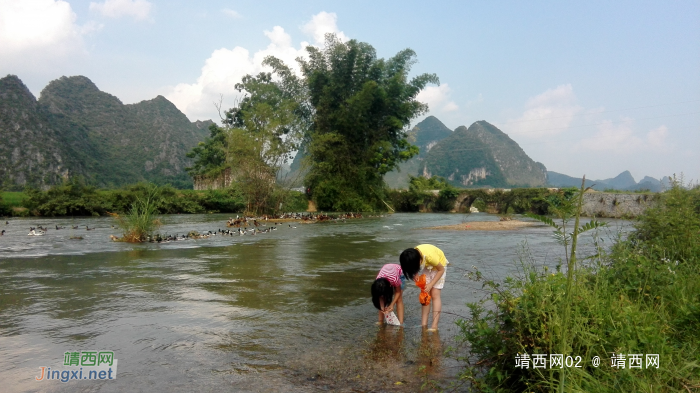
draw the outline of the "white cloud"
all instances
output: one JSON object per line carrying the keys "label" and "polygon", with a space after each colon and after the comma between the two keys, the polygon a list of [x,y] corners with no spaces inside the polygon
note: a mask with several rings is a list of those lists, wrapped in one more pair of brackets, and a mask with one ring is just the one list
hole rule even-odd
{"label": "white cloud", "polygon": [[0,47],[3,53],[48,47],[54,45],[63,45],[76,41],[79,37],[79,27],[75,24],[76,16],[68,2],[47,0],[23,1],[1,0],[0,5]]}
{"label": "white cloud", "polygon": [[95,11],[106,17],[113,18],[119,18],[125,16],[130,16],[137,20],[144,20],[148,18],[152,8],[152,3],[145,0],[107,0],[102,3],[91,2],[88,8],[92,11]]}
{"label": "white cloud", "polygon": [[49,73],[54,74],[66,61],[72,61],[85,54],[83,35],[98,30],[101,26],[91,21],[83,26],[76,24],[77,17],[69,3],[59,0],[24,0],[20,1],[6,0],[0,0],[0,74],[12,73],[19,74],[23,77],[38,73]]}
{"label": "white cloud", "polygon": [[230,9],[223,9],[222,12],[223,13],[228,16],[235,19],[239,19],[242,18],[242,15],[238,12],[234,10]]}
{"label": "white cloud", "polygon": [[439,86],[427,86],[417,95],[416,100],[420,102],[427,103],[431,114],[435,114],[439,112],[446,113],[455,111],[460,108],[455,102],[450,100],[450,96],[451,90],[448,84],[445,83]]}
{"label": "white cloud", "polygon": [[653,152],[664,152],[668,151],[672,148],[667,141],[668,133],[667,127],[663,125],[650,131],[643,135],[638,135],[634,130],[635,128],[633,119],[624,117],[616,123],[610,120],[606,120],[597,125],[597,132],[592,136],[582,140],[578,143],[577,148],[592,151],[613,151],[619,154],[630,153]]}
{"label": "white cloud", "polygon": [[[261,65],[264,58],[271,55],[280,59],[293,69],[298,72],[298,65],[295,58],[307,56],[305,49],[310,43],[302,41],[296,49],[293,45],[291,37],[281,26],[275,26],[269,31],[264,31],[265,36],[271,41],[266,48],[251,54],[251,50],[238,46],[232,49],[224,48],[215,50],[205,62],[200,75],[194,83],[181,83],[171,88],[164,95],[191,119],[211,119],[217,121],[219,118],[214,105],[223,98],[223,106],[225,110],[230,107],[240,95],[233,87],[247,74],[255,75],[260,72],[271,71]],[[302,27],[303,31],[314,39],[317,45],[321,45],[324,40],[324,34],[329,32],[336,33],[343,41],[348,39],[337,27],[336,22],[337,16],[332,13],[320,12]]]}
{"label": "white cloud", "polygon": [[315,45],[321,45],[325,42],[325,33],[335,33],[342,42],[348,41],[349,39],[343,32],[338,30],[337,23],[337,15],[334,13],[328,13],[323,11],[313,16],[312,19],[301,27],[302,32],[313,38]]}
{"label": "white cloud", "polygon": [[576,98],[571,84],[566,84],[546,91],[529,99],[525,106],[525,110],[519,118],[509,121],[500,127],[509,134],[517,136],[521,136],[533,138],[542,138],[549,137],[560,134],[566,131],[582,108],[576,104]]}
{"label": "white cloud", "polygon": [[165,96],[191,119],[219,119],[214,106],[222,97],[224,109],[230,107],[240,95],[234,88],[235,84],[240,82],[243,76],[249,74],[253,75],[268,70],[261,64],[265,57],[271,55],[279,58],[295,70],[297,66],[295,59],[300,56],[304,56],[307,43],[303,42],[299,49],[292,47],[291,38],[281,26],[276,26],[270,31],[263,32],[271,41],[267,48],[256,52],[252,56],[248,49],[238,46],[232,49],[222,48],[214,51],[210,57],[206,60],[200,75],[195,83],[181,83],[172,88]]}

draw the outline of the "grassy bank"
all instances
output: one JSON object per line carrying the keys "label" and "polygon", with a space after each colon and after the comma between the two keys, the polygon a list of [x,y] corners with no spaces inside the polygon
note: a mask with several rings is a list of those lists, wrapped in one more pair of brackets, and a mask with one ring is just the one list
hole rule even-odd
{"label": "grassy bank", "polygon": [[23,192],[11,192],[0,192],[0,199],[5,206],[10,207],[21,207],[23,202],[28,196]]}
{"label": "grassy bank", "polygon": [[[471,272],[471,278],[483,282],[488,294],[481,302],[470,304],[471,317],[459,321],[460,336],[468,346],[469,352],[464,358],[467,365],[461,376],[475,391],[496,392],[524,391],[543,392],[615,392],[619,391],[652,392],[692,391],[700,389],[700,229],[700,188],[689,190],[677,184],[663,195],[659,205],[646,211],[636,222],[636,230],[626,239],[617,239],[612,247],[603,247],[602,240],[598,240],[598,252],[594,255],[576,257],[574,244],[567,247],[567,257],[575,257],[570,275],[565,269],[538,268],[528,256],[522,258],[519,276],[500,282],[486,281],[479,271]],[[563,354],[564,367],[552,367],[549,354]],[[658,355],[658,367],[647,364],[647,355]],[[524,354],[529,356],[528,368],[524,367]],[[594,356],[601,358],[598,367],[594,366]],[[542,363],[536,354],[545,355],[546,363]],[[539,365],[546,367],[534,368],[534,360],[537,356]],[[571,356],[571,367],[567,367],[566,356]]]}

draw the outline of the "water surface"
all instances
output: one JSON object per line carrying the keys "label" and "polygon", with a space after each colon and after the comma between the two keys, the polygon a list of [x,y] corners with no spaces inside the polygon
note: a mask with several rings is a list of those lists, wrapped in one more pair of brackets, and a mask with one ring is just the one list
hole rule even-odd
{"label": "water surface", "polygon": [[[127,244],[109,241],[109,234],[120,235],[109,218],[12,219],[0,241],[0,376],[5,392],[51,391],[166,391],[308,392],[322,390],[367,391],[371,389],[414,390],[422,377],[448,381],[459,371],[459,362],[441,353],[447,345],[455,345],[455,318],[467,315],[465,304],[483,296],[479,286],[463,276],[473,265],[496,279],[514,273],[520,245],[526,240],[537,262],[555,265],[562,254],[548,227],[538,226],[513,231],[491,232],[427,230],[428,226],[455,224],[469,220],[498,220],[487,214],[397,214],[318,224],[284,223],[268,234],[216,237],[167,243]],[[397,263],[401,250],[424,242],[442,248],[450,262],[443,297],[443,313],[438,336],[421,331],[417,288],[407,289],[405,329],[375,327],[376,314],[369,297],[369,287],[383,263]],[[113,350],[119,362],[117,381],[34,381],[42,366],[62,368],[64,351]],[[223,229],[227,215],[184,215],[164,217],[161,232],[172,234]],[[45,236],[27,236],[30,225],[50,228]],[[614,226],[628,225],[623,221],[614,221]],[[69,229],[55,230],[56,224]]]}

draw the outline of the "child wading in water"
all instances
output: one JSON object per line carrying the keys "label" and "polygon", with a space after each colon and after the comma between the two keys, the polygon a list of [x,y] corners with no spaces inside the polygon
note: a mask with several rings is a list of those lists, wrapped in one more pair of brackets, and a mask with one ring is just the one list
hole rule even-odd
{"label": "child wading in water", "polygon": [[404,312],[404,306],[402,296],[402,290],[405,284],[405,280],[401,266],[394,264],[387,264],[383,266],[371,287],[372,301],[375,307],[379,310],[378,317],[378,323],[383,324],[386,315],[393,311],[395,305],[396,307],[396,313],[399,323],[403,326]]}
{"label": "child wading in water", "polygon": [[442,307],[441,298],[441,291],[445,283],[446,265],[449,263],[441,249],[429,244],[424,244],[404,250],[400,256],[400,261],[401,267],[406,278],[417,281],[421,274],[425,274],[426,280],[425,290],[432,298],[430,305],[422,305],[421,325],[427,328],[431,304],[432,310],[433,319],[431,327],[428,331],[433,331],[437,330]]}

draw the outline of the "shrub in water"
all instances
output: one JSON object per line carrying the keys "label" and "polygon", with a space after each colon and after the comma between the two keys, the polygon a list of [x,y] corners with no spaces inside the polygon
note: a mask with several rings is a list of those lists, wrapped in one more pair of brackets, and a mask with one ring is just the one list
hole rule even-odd
{"label": "shrub in water", "polygon": [[123,231],[123,237],[119,240],[129,242],[143,242],[151,235],[153,231],[159,227],[161,223],[157,217],[158,211],[156,204],[156,198],[159,194],[159,188],[149,184],[144,196],[137,196],[129,211],[122,216],[114,214],[119,226]]}

